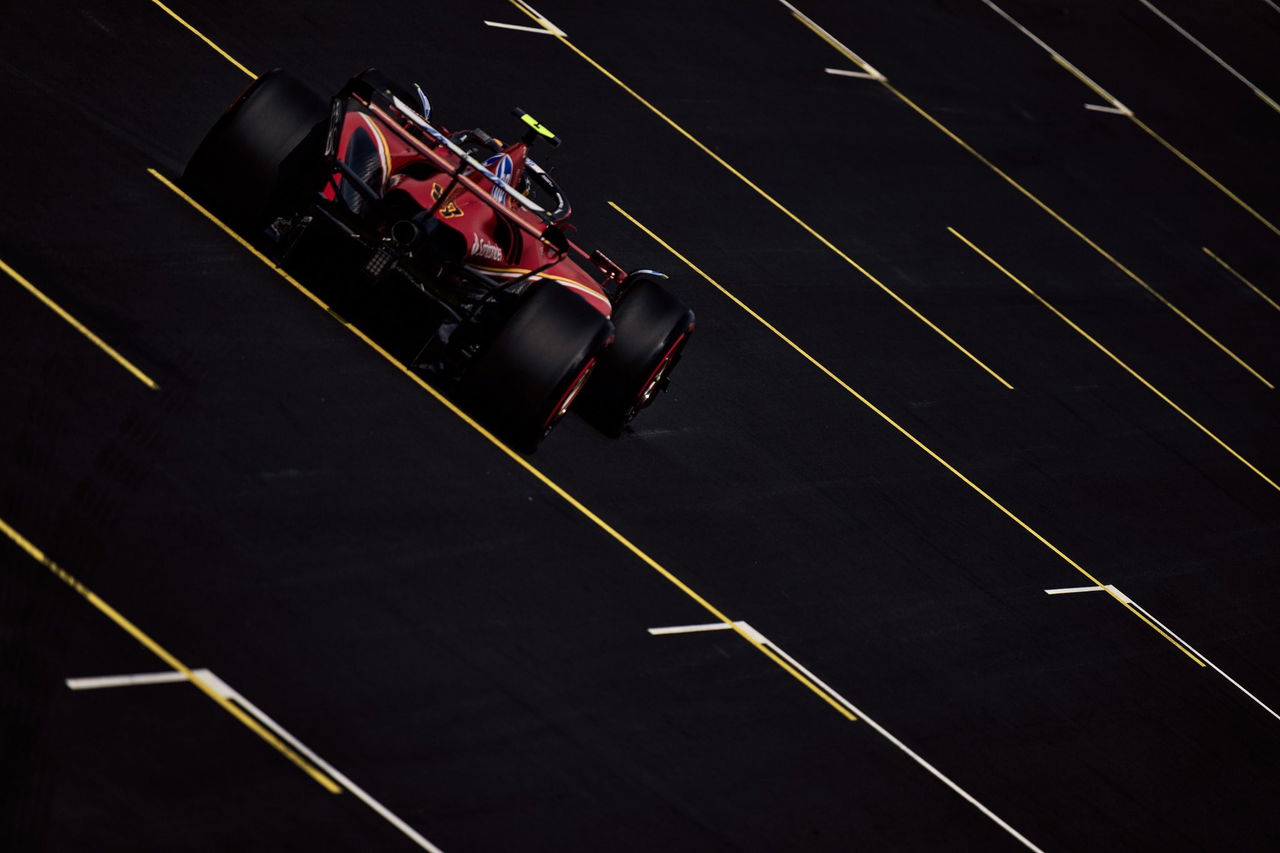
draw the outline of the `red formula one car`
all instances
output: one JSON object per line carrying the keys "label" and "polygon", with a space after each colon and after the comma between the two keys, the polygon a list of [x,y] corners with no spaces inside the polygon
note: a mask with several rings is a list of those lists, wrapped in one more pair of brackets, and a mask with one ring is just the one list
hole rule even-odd
{"label": "red formula one car", "polygon": [[350,293],[413,292],[413,345],[401,349],[405,359],[483,420],[523,447],[535,448],[572,406],[603,431],[615,435],[666,386],[694,327],[694,314],[658,282],[666,276],[648,269],[626,272],[599,251],[587,253],[568,238],[565,225],[571,207],[557,184],[529,155],[533,143],[560,144],[550,130],[517,109],[525,134],[507,145],[476,129],[451,133],[430,120],[431,105],[422,89],[399,86],[372,69],[355,76],[328,103],[279,68],[259,78],[228,108],[199,145],[181,179],[189,193],[306,280],[341,281]]}

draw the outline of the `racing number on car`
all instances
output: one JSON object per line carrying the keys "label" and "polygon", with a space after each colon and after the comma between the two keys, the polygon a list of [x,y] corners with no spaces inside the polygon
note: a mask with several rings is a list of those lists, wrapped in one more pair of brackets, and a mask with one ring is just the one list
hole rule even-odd
{"label": "racing number on car", "polygon": [[[464,216],[465,212],[461,209],[452,200],[448,200],[440,209],[439,214],[442,218],[456,218]],[[439,200],[443,194],[443,190],[438,184],[432,183],[431,191],[431,195],[434,200]]]}

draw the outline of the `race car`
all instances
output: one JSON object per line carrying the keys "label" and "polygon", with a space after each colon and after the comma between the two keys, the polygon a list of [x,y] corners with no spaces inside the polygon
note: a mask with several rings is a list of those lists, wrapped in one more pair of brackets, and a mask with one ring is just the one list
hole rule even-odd
{"label": "race car", "polygon": [[423,307],[409,364],[504,437],[532,451],[572,407],[599,429],[614,437],[666,387],[696,324],[693,312],[660,284],[666,276],[650,269],[626,271],[601,252],[586,252],[567,236],[571,206],[556,181],[529,156],[534,143],[558,145],[560,140],[540,122],[517,108],[523,135],[508,145],[477,128],[451,132],[431,119],[431,102],[420,86],[403,87],[370,68],[356,75],[328,102],[280,68],[257,78],[224,112],[192,155],[180,182],[195,199],[298,276],[338,278],[355,290],[401,288]]}

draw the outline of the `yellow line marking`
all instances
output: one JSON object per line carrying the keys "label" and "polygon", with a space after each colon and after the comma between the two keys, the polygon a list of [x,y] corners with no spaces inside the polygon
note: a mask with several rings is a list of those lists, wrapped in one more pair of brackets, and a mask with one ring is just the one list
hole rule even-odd
{"label": "yellow line marking", "polygon": [[1059,54],[1053,51],[1049,52],[1054,61],[1074,76],[1081,82],[1123,114],[1131,116],[1131,111],[1117,99]]}
{"label": "yellow line marking", "polygon": [[[1138,119],[1131,110],[1102,88],[1076,67],[990,0],[983,0],[997,13],[1048,53],[1052,59],[1090,89],[1113,105],[1118,113],[1126,116],[1186,164],[1275,233],[1280,234],[1280,230],[1190,159]],[[1234,70],[1222,63],[1230,71],[1235,74]],[[1151,7],[1159,15],[1164,15]],[[1191,37],[1183,30],[1184,35]],[[1221,60],[1209,52],[1216,59]]]}
{"label": "yellow line marking", "polygon": [[[895,292],[789,209],[704,144],[676,122],[560,34],[552,33],[559,41],[634,98],[695,146],[710,157],[844,261],[873,283],[905,309],[1007,388],[1014,387]],[[515,0],[511,3],[533,19],[538,20]]]}
{"label": "yellow line marking", "polygon": [[1252,92],[1265,102],[1274,110],[1280,114],[1280,106],[1272,99],[1263,92],[1255,87],[1251,87]]}
{"label": "yellow line marking", "polygon": [[868,63],[836,39],[823,28],[806,16],[792,8],[791,11],[794,17],[840,53],[863,69],[872,79],[883,80],[884,76]]}
{"label": "yellow line marking", "polygon": [[72,316],[55,302],[44,294],[4,261],[0,259],[0,268],[19,284],[25,288],[44,304],[150,389],[159,390],[158,384]]}
{"label": "yellow line marking", "polygon": [[1264,292],[1253,284],[1214,253],[1206,247],[1202,247],[1202,250],[1211,258],[1252,290],[1275,309],[1280,310],[1280,305]]}
{"label": "yellow line marking", "polygon": [[[801,356],[927,455],[983,498],[1005,516],[1096,586],[1105,587],[1103,583],[978,485],[888,415],[722,285],[668,243],[613,202],[608,202],[615,210],[780,339]],[[1114,599],[1199,665],[1205,666],[1199,657],[1109,590]]]}
{"label": "yellow line marking", "polygon": [[1126,363],[988,254],[973,243],[950,225],[947,230],[1007,277],[1014,282],[1095,347],[1102,352],[1158,397],[1273,488],[1280,492],[1280,485],[1261,471],[1225,442],[1178,405]]}
{"label": "yellow line marking", "polygon": [[753,639],[723,613],[616,529],[591,510],[517,452],[511,448],[432,386],[394,357],[359,329],[342,318],[331,307],[207,210],[198,202],[154,168],[147,172],[180,197],[316,305],[326,311],[348,330],[451,412],[548,489],[721,622],[729,625],[731,629],[849,720],[857,719],[817,685],[771,651]]}
{"label": "yellow line marking", "polygon": [[[1274,389],[1274,385],[1236,354],[1135,273],[1018,182],[925,110],[884,79],[879,78],[878,82],[913,110],[986,166],[1127,276],[1142,287],[1176,315],[1252,375],[1268,387]],[[1081,74],[1076,74],[1089,87],[1113,104],[1118,102],[1112,97]],[[1070,64],[1061,59],[1065,67],[1071,68]]]}
{"label": "yellow line marking", "polygon": [[1176,147],[1167,141],[1158,133],[1132,114],[1126,116],[1135,124],[1183,162],[1274,233],[1280,236],[1280,229],[1251,206],[1243,200]]}
{"label": "yellow line marking", "polygon": [[1018,182],[932,116],[887,82],[881,83],[910,107],[940,130],[1057,221],[1132,280],[1138,284],[1201,335],[1269,388],[1276,388],[1272,383],[1140,277]]}
{"label": "yellow line marking", "polygon": [[344,790],[326,775],[312,765],[236,705],[223,696],[194,672],[85,586],[72,575],[53,561],[42,551],[1,518],[0,530],[34,560],[49,569],[52,573],[174,670],[182,675],[217,704],[291,761],[331,793],[338,794]]}
{"label": "yellow line marking", "polygon": [[[1280,112],[1280,105],[1272,99],[1198,39],[1153,4],[1147,0],[1141,0],[1143,4],[1175,30],[1237,79],[1244,84],[1257,96],[1265,102],[1275,111]],[[1275,4],[1274,0],[1265,0],[1276,9],[1280,10]]]}
{"label": "yellow line marking", "polygon": [[257,75],[235,59],[228,53],[166,5],[158,0],[151,0],[151,2],[192,33],[241,71],[253,79],[257,79]]}
{"label": "yellow line marking", "polygon": [[793,10],[792,15],[815,34],[844,56],[867,72],[867,65],[863,60],[830,35],[822,28],[805,16]]}

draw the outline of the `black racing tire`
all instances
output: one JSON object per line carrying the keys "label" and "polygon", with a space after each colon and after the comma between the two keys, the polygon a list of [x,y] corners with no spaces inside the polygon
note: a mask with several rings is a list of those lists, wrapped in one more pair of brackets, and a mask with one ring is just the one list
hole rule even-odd
{"label": "black racing tire", "polygon": [[281,69],[274,69],[255,80],[220,117],[194,152],[183,174],[181,184],[190,194],[233,227],[253,232],[264,228],[275,216],[291,213],[322,181],[323,134],[327,126],[328,102]]}
{"label": "black racing tire", "polygon": [[503,324],[491,342],[482,349],[461,382],[460,393],[465,406],[519,449],[533,451],[560,420],[586,383],[601,353],[614,335],[611,322],[581,298],[558,284],[546,282],[534,284],[524,295],[514,314]]}
{"label": "black racing tire", "polygon": [[598,429],[608,435],[617,437],[642,409],[651,404],[659,392],[665,390],[694,328],[695,320],[693,312],[658,283],[650,278],[638,277],[625,291],[612,316],[616,331],[615,341],[601,357],[590,382],[579,397],[577,411]]}

